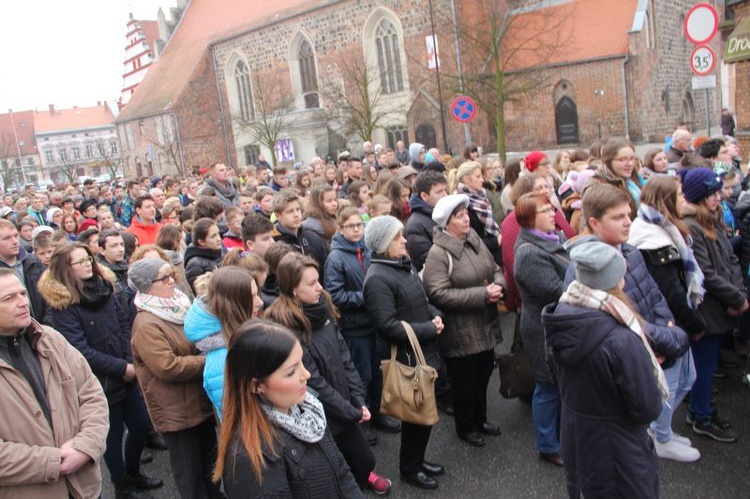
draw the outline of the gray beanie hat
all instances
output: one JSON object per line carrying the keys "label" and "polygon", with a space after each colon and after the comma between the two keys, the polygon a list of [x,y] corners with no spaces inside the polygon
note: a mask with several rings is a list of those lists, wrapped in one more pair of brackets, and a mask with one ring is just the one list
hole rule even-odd
{"label": "gray beanie hat", "polygon": [[445,228],[450,219],[451,216],[459,205],[468,206],[470,200],[468,196],[463,194],[446,195],[440,199],[433,208],[432,218],[439,228]]}
{"label": "gray beanie hat", "polygon": [[372,218],[367,224],[365,230],[365,241],[367,246],[376,254],[383,254],[395,237],[403,228],[403,224],[396,218],[389,215]]}
{"label": "gray beanie hat", "polygon": [[128,273],[128,284],[130,288],[143,293],[147,293],[151,287],[161,268],[165,265],[170,265],[165,260],[153,258],[149,258],[136,261],[131,264]]}
{"label": "gray beanie hat", "polygon": [[584,243],[574,247],[570,252],[570,256],[574,264],[577,280],[590,288],[606,291],[615,287],[624,276],[627,268],[625,259],[617,249],[605,243],[596,241]]}

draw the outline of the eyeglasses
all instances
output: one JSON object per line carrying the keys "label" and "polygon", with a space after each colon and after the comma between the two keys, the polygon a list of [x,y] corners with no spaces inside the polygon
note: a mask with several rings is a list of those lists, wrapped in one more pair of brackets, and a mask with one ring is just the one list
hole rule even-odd
{"label": "eyeglasses", "polygon": [[343,225],[342,228],[349,230],[359,230],[363,229],[364,225],[364,223],[353,223],[355,224],[351,224]]}
{"label": "eyeglasses", "polygon": [[92,261],[93,261],[92,257],[88,256],[78,261],[74,262],[71,263],[71,266],[86,267],[84,266],[92,265]]}
{"label": "eyeglasses", "polygon": [[553,212],[553,210],[550,206],[547,207],[540,210],[537,210],[536,214],[548,214]]}
{"label": "eyeglasses", "polygon": [[162,283],[167,283],[169,279],[171,279],[176,282],[177,276],[176,272],[172,272],[162,277],[154,279],[153,283],[161,282]]}
{"label": "eyeglasses", "polygon": [[634,162],[638,159],[635,157],[621,157],[619,158],[614,158],[613,161],[619,161],[617,162],[627,163]]}

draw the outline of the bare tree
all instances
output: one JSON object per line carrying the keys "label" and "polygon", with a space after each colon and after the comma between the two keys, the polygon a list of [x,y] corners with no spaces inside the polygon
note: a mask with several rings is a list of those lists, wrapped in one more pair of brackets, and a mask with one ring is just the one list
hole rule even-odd
{"label": "bare tree", "polygon": [[155,118],[155,131],[146,137],[149,144],[153,146],[164,154],[169,162],[175,166],[179,175],[183,176],[185,173],[180,151],[180,146],[176,128],[173,123],[173,119],[171,115],[163,114]]}
{"label": "bare tree", "polygon": [[63,173],[63,174],[69,183],[73,183],[77,181],[78,175],[78,170],[82,165],[80,160],[71,159],[68,155],[66,149],[58,149],[57,153],[58,161],[58,170]]}
{"label": "bare tree", "polygon": [[95,141],[95,143],[99,157],[99,164],[105,167],[106,170],[110,175],[111,180],[115,180],[122,161],[120,154],[113,153],[109,142],[101,138],[100,138]]}
{"label": "bare tree", "polygon": [[[506,151],[505,103],[520,100],[533,94],[545,83],[544,68],[562,54],[569,47],[573,28],[568,24],[576,5],[567,4],[550,7],[548,3],[537,0],[470,0],[458,0],[459,14],[455,27],[460,41],[464,70],[462,75],[443,73],[452,81],[456,91],[465,93],[474,99],[480,109],[486,113],[496,129],[497,151],[504,160]],[[452,26],[453,20],[449,12],[442,12],[443,19]]]}
{"label": "bare tree", "polygon": [[0,176],[2,180],[3,187],[3,191],[7,191],[13,183],[17,179],[20,169],[17,164],[19,160],[17,146],[15,140],[11,134],[5,134],[0,137]]}
{"label": "bare tree", "polygon": [[351,58],[344,58],[329,67],[320,87],[320,91],[326,101],[326,111],[328,119],[339,124],[342,128],[343,134],[347,136],[356,135],[366,141],[372,140],[373,131],[381,126],[383,121],[389,116],[390,110],[381,105],[382,95],[378,69],[369,67],[361,60],[355,60]]}
{"label": "bare tree", "polygon": [[[273,151],[280,134],[288,124],[288,116],[289,110],[294,101],[294,96],[288,93],[280,92],[275,86],[272,78],[261,78],[257,72],[253,75],[253,107],[250,116],[234,115],[232,119],[242,131],[248,134],[253,141]],[[272,153],[273,165],[276,165],[276,155]]]}

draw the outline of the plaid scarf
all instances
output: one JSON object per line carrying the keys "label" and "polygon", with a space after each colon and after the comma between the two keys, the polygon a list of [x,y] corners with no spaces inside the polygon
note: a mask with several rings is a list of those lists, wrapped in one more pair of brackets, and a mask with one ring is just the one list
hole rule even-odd
{"label": "plaid scarf", "polygon": [[640,338],[649,356],[655,378],[662,395],[663,400],[669,400],[669,388],[664,374],[640,324],[632,310],[619,299],[605,291],[593,289],[574,279],[560,298],[560,303],[566,303],[578,307],[604,311],[612,316],[620,323],[627,327]]}
{"label": "plaid scarf", "polygon": [[180,324],[184,324],[185,317],[191,305],[189,298],[176,288],[172,298],[162,298],[150,294],[138,292],[135,297],[134,304],[137,310],[143,310],[171,323]]}
{"label": "plaid scarf", "polygon": [[500,235],[500,229],[493,217],[491,204],[483,190],[476,191],[471,189],[463,183],[459,183],[456,188],[456,193],[461,194],[466,194],[469,198],[469,209],[476,214],[483,226],[486,233],[496,236]]}

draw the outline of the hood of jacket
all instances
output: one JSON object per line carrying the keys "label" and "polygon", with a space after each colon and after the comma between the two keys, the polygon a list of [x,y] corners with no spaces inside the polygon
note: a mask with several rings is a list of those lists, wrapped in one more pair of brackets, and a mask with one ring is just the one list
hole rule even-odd
{"label": "hood of jacket", "polygon": [[170,259],[172,265],[178,266],[183,263],[183,256],[181,252],[180,251],[170,250],[164,250],[167,255]]}
{"label": "hood of jacket", "polygon": [[195,343],[208,337],[221,332],[221,324],[216,316],[212,315],[208,310],[208,306],[204,301],[204,297],[199,297],[194,300],[185,318],[184,325],[184,332],[187,338],[190,342]]}
{"label": "hood of jacket", "polygon": [[349,241],[343,237],[343,235],[338,232],[336,232],[333,237],[331,245],[331,250],[337,249],[343,251],[354,254],[357,254],[357,249],[361,249],[364,258],[365,254],[369,258],[370,250],[365,246],[364,236],[360,241],[356,243]]}
{"label": "hood of jacket", "polygon": [[448,234],[437,226],[433,228],[433,243],[443,248],[451,254],[455,259],[460,259],[467,246],[471,248],[475,253],[479,253],[482,242],[475,230],[471,229],[467,235],[466,239],[461,240]]}
{"label": "hood of jacket", "polygon": [[388,257],[383,254],[373,254],[372,256],[371,263],[377,263],[385,265],[407,272],[411,272],[412,268],[411,260],[407,257],[403,257],[398,259],[393,259]]}
{"label": "hood of jacket", "polygon": [[421,149],[425,148],[426,149],[424,145],[420,143],[414,143],[410,144],[409,149],[409,156],[412,163],[420,163],[419,158],[420,153]]}
{"label": "hood of jacket", "polygon": [[221,250],[205,248],[201,248],[192,244],[186,249],[184,258],[185,266],[192,258],[199,257],[209,260],[216,260],[221,258]]}
{"label": "hood of jacket", "polygon": [[309,217],[303,221],[301,225],[302,229],[311,230],[315,232],[324,237],[325,237],[325,230],[323,226],[321,221],[317,218]]}
{"label": "hood of jacket", "polygon": [[597,348],[616,325],[615,319],[602,311],[575,307],[565,304],[550,304],[543,309],[542,318],[547,344],[552,351],[556,361],[563,365],[574,366],[578,364]]}
{"label": "hood of jacket", "polygon": [[434,207],[430,205],[426,202],[418,195],[415,193],[411,195],[409,201],[409,205],[412,214],[415,213],[421,213],[427,216],[431,219]]}
{"label": "hood of jacket", "polygon": [[[38,287],[39,292],[50,307],[56,310],[62,310],[76,303],[74,297],[65,285],[53,277],[49,269],[44,272],[39,280]],[[101,276],[111,283],[114,287],[117,282],[117,277],[110,269],[100,264]]]}

